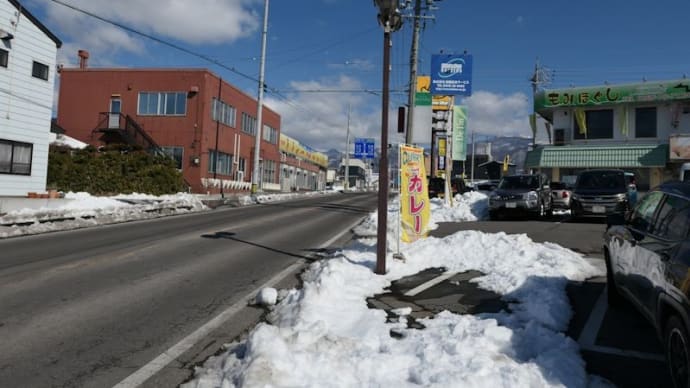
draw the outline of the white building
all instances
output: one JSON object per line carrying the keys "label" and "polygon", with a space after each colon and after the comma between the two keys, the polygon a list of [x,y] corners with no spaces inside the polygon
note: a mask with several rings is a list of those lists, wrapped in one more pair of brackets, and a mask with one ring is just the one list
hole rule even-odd
{"label": "white building", "polygon": [[44,192],[46,187],[49,137],[50,133],[57,50],[63,43],[43,25],[16,0],[0,0],[0,196],[25,196],[30,192]]}

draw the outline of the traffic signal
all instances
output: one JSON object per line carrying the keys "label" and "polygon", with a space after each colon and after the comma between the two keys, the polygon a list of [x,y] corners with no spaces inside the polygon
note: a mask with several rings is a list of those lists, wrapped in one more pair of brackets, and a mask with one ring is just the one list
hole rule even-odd
{"label": "traffic signal", "polygon": [[400,133],[404,133],[405,131],[405,122],[406,110],[404,106],[400,106],[398,109],[398,113],[397,132]]}

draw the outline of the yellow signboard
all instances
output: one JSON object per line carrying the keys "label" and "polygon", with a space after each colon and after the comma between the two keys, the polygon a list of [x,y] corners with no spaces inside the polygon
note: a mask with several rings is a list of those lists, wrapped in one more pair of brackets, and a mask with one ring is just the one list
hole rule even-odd
{"label": "yellow signboard", "polygon": [[413,242],[428,235],[428,225],[430,218],[430,201],[429,201],[423,149],[415,147],[400,145],[401,171],[400,204],[401,218],[401,239],[405,242]]}
{"label": "yellow signboard", "polygon": [[445,111],[450,110],[453,105],[453,100],[452,96],[432,95],[432,110],[438,110]]}
{"label": "yellow signboard", "polygon": [[416,92],[419,93],[430,93],[430,90],[431,80],[430,76],[418,76],[417,79]]}

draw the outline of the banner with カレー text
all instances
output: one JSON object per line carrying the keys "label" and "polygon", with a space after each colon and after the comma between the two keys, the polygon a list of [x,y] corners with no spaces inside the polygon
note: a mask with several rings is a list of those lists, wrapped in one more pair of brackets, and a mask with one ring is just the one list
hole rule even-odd
{"label": "banner with \u30ab\u30ec\u30fc text", "polygon": [[425,166],[423,148],[400,145],[401,176],[400,199],[401,240],[405,242],[413,242],[428,235],[428,224],[430,220],[430,202],[428,194],[428,185]]}

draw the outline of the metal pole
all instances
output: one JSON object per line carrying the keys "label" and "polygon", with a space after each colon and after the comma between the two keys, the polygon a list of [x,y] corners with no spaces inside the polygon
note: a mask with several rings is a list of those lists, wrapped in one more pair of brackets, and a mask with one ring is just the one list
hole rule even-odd
{"label": "metal pole", "polygon": [[264,0],[264,15],[262,37],[262,41],[258,95],[257,121],[254,161],[252,179],[251,193],[253,194],[257,193],[259,187],[258,182],[260,174],[259,164],[260,154],[260,147],[262,134],[263,120],[262,122],[263,100],[264,88],[265,84],[264,80],[265,68],[266,43],[268,23],[269,0]]}
{"label": "metal pole", "polygon": [[[216,136],[215,140],[214,161],[214,166],[213,177],[215,181],[217,178],[217,170],[219,155],[219,149],[218,151],[219,143],[219,135],[220,115],[222,83],[222,77],[219,77],[219,83],[218,94],[216,104]],[[221,178],[220,186],[220,190],[221,198],[224,198],[223,189],[223,184]]]}
{"label": "metal pole", "polygon": [[473,185],[474,183],[474,177],[475,157],[475,143],[474,136],[475,132],[473,130],[472,135],[472,151],[471,170],[471,181]]}
{"label": "metal pole", "polygon": [[421,0],[416,0],[414,11],[415,15],[410,58],[410,81],[408,99],[408,109],[406,135],[405,140],[406,144],[412,144],[412,138],[414,114],[415,96],[417,85],[417,73],[418,51],[418,41],[421,25],[420,19],[421,13]]}
{"label": "metal pole", "polygon": [[346,152],[345,175],[344,190],[348,192],[349,186],[349,161],[350,139],[350,113],[351,107],[349,103],[348,105],[347,128]]}
{"label": "metal pole", "polygon": [[382,108],[381,149],[381,154],[379,164],[379,184],[378,207],[377,244],[377,251],[376,274],[386,274],[387,229],[388,180],[388,118],[389,94],[390,58],[391,34],[390,22],[386,22],[384,29],[383,67]]}

